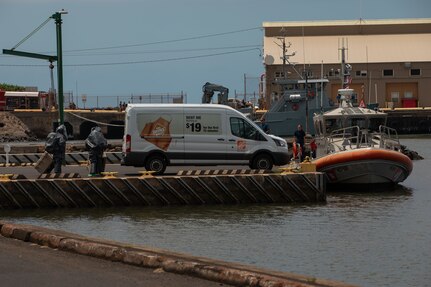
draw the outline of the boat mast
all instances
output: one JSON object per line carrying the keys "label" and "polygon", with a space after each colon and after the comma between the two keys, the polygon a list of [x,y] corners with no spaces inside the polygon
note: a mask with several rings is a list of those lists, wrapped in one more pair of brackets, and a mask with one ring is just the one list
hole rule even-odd
{"label": "boat mast", "polygon": [[344,47],[344,40],[343,38],[342,47],[340,48],[341,52],[341,75],[342,85],[342,89],[348,89],[351,82],[351,73],[350,75],[351,69],[352,69],[350,64],[346,64],[345,53],[345,51],[348,49]]}

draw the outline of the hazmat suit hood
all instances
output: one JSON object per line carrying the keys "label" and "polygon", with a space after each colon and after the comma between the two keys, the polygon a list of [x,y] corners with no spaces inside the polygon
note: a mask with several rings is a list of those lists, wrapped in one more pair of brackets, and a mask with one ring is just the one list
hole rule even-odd
{"label": "hazmat suit hood", "polygon": [[67,131],[67,130],[64,124],[60,125],[58,128],[57,126],[56,133],[62,134],[65,138],[66,139],[68,138]]}
{"label": "hazmat suit hood", "polygon": [[107,141],[103,135],[101,128],[98,126],[96,126],[92,128],[90,133],[86,140],[86,145],[90,148],[100,148],[105,149],[107,146]]}
{"label": "hazmat suit hood", "polygon": [[100,127],[98,126],[93,127],[91,128],[91,132],[100,132],[101,134],[102,131]]}

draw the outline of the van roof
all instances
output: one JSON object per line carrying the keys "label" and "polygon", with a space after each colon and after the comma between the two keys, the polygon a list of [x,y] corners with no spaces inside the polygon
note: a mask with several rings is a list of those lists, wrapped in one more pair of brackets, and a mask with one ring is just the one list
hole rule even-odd
{"label": "van roof", "polygon": [[128,104],[126,109],[141,108],[171,108],[175,107],[190,108],[198,108],[203,109],[201,108],[220,109],[225,109],[236,110],[231,107],[226,105],[216,104]]}

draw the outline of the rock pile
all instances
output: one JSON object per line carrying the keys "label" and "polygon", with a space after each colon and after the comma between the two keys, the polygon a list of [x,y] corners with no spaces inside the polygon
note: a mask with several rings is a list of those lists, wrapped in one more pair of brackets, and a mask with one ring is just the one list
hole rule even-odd
{"label": "rock pile", "polygon": [[32,133],[26,125],[18,118],[12,114],[8,112],[0,112],[0,142],[6,142],[29,141],[36,141],[37,139]]}

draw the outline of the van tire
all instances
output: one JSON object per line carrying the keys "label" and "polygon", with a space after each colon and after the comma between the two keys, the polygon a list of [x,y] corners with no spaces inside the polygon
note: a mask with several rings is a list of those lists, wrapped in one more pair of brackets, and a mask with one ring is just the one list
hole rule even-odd
{"label": "van tire", "polygon": [[270,155],[264,154],[260,154],[255,157],[252,163],[252,168],[255,169],[272,170],[273,166],[273,160]]}
{"label": "van tire", "polygon": [[145,169],[148,171],[154,171],[155,176],[156,175],[160,175],[163,174],[166,169],[166,161],[163,157],[158,155],[153,155],[155,156],[150,156],[146,161],[145,165]]}

